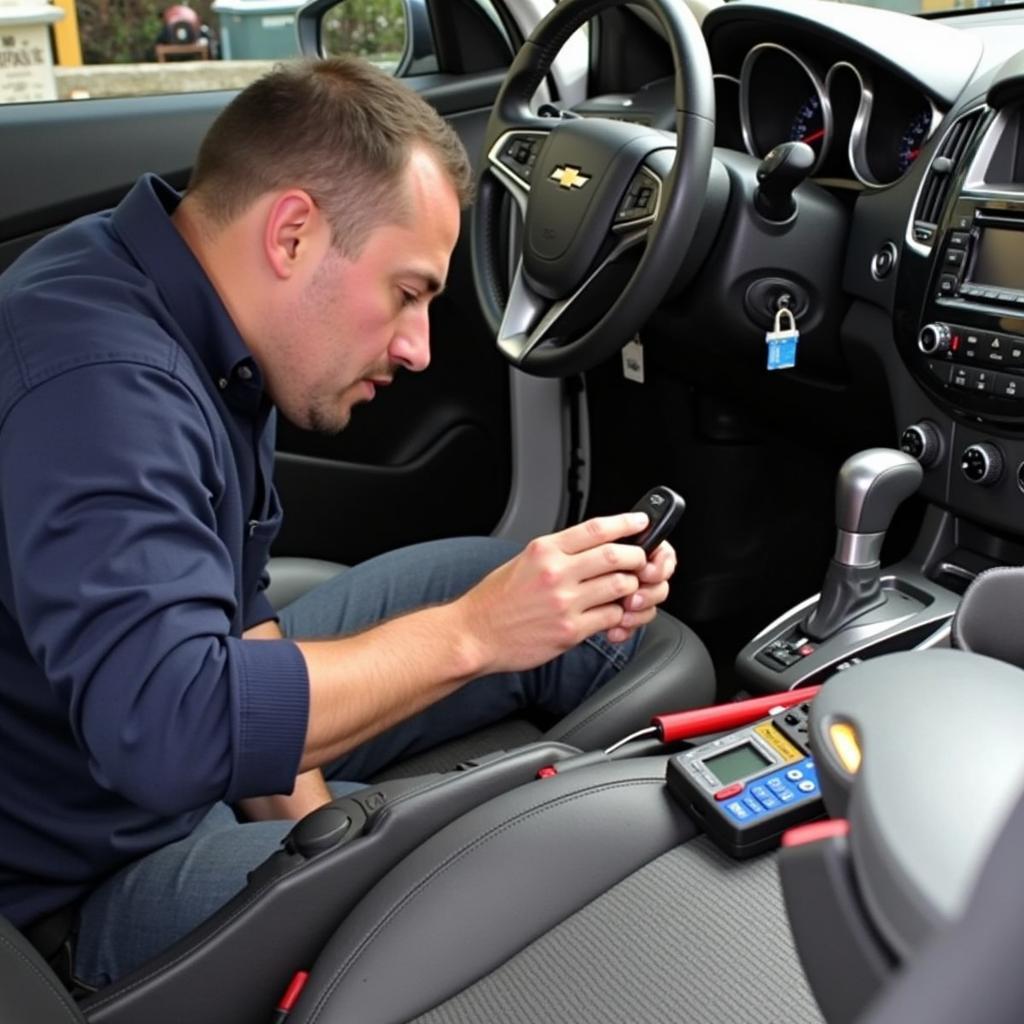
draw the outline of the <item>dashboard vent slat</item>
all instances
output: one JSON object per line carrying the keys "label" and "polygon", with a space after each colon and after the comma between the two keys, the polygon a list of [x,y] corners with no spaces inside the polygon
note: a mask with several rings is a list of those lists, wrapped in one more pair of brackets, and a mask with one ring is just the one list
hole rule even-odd
{"label": "dashboard vent slat", "polygon": [[946,133],[927,171],[919,195],[913,218],[914,237],[921,241],[930,240],[941,217],[952,181],[960,163],[966,154],[984,111],[979,108],[958,118]]}

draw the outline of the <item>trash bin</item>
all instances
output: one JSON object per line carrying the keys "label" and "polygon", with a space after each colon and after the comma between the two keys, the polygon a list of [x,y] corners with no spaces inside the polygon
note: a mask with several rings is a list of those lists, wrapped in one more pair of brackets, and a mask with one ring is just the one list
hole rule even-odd
{"label": "trash bin", "polygon": [[0,104],[58,99],[50,38],[50,26],[64,17],[64,11],[40,0],[21,0],[14,2],[0,2]]}
{"label": "trash bin", "polygon": [[211,7],[218,19],[222,59],[269,59],[298,56],[299,49],[296,25],[296,13],[307,0],[215,0]]}

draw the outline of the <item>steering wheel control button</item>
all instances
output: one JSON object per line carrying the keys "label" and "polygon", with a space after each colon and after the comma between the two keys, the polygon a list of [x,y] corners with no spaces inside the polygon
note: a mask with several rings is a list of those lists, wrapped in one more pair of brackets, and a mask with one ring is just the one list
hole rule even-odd
{"label": "steering wheel control button", "polygon": [[996,445],[985,441],[968,446],[964,451],[961,458],[961,470],[966,479],[981,486],[991,486],[998,482],[1002,475],[1004,464],[1002,453]]}
{"label": "steering wheel control button", "polygon": [[536,164],[543,135],[512,135],[506,142],[502,149],[498,158],[501,163],[509,169],[522,180],[529,182]]}
{"label": "steering wheel control button", "polygon": [[918,338],[918,347],[921,352],[927,355],[934,355],[944,353],[950,349],[951,341],[951,332],[949,326],[943,323],[930,323],[921,328]]}
{"label": "steering wheel control button", "polygon": [[930,468],[938,462],[942,453],[942,445],[941,436],[934,424],[929,421],[922,421],[906,428],[903,432],[900,439],[900,449],[917,460],[925,469]]}
{"label": "steering wheel control button", "polygon": [[633,178],[615,216],[615,225],[630,225],[638,221],[652,218],[657,209],[660,184],[656,178],[648,172],[641,170]]}

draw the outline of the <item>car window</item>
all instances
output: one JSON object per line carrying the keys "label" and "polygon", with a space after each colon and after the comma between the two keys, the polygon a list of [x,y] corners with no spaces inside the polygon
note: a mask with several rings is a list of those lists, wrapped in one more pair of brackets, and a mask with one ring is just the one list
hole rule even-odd
{"label": "car window", "polygon": [[[33,0],[0,0],[0,103],[72,100],[242,88],[280,60],[298,55],[296,15],[306,0],[194,0],[190,3],[168,3],[164,0],[134,0],[130,3],[107,0],[55,0],[51,5]],[[324,47],[331,54],[356,53],[393,72],[402,73],[409,25],[417,25],[419,51],[430,50],[429,20],[415,17],[425,0],[341,0],[325,14]]]}

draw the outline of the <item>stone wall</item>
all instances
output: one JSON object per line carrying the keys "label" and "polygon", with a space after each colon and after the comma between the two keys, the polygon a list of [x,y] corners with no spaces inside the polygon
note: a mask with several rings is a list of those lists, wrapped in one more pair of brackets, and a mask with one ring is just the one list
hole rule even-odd
{"label": "stone wall", "polygon": [[117,64],[76,67],[58,67],[54,69],[59,99],[97,98],[179,92],[240,89],[279,62],[274,60],[205,61],[197,60],[168,63]]}

